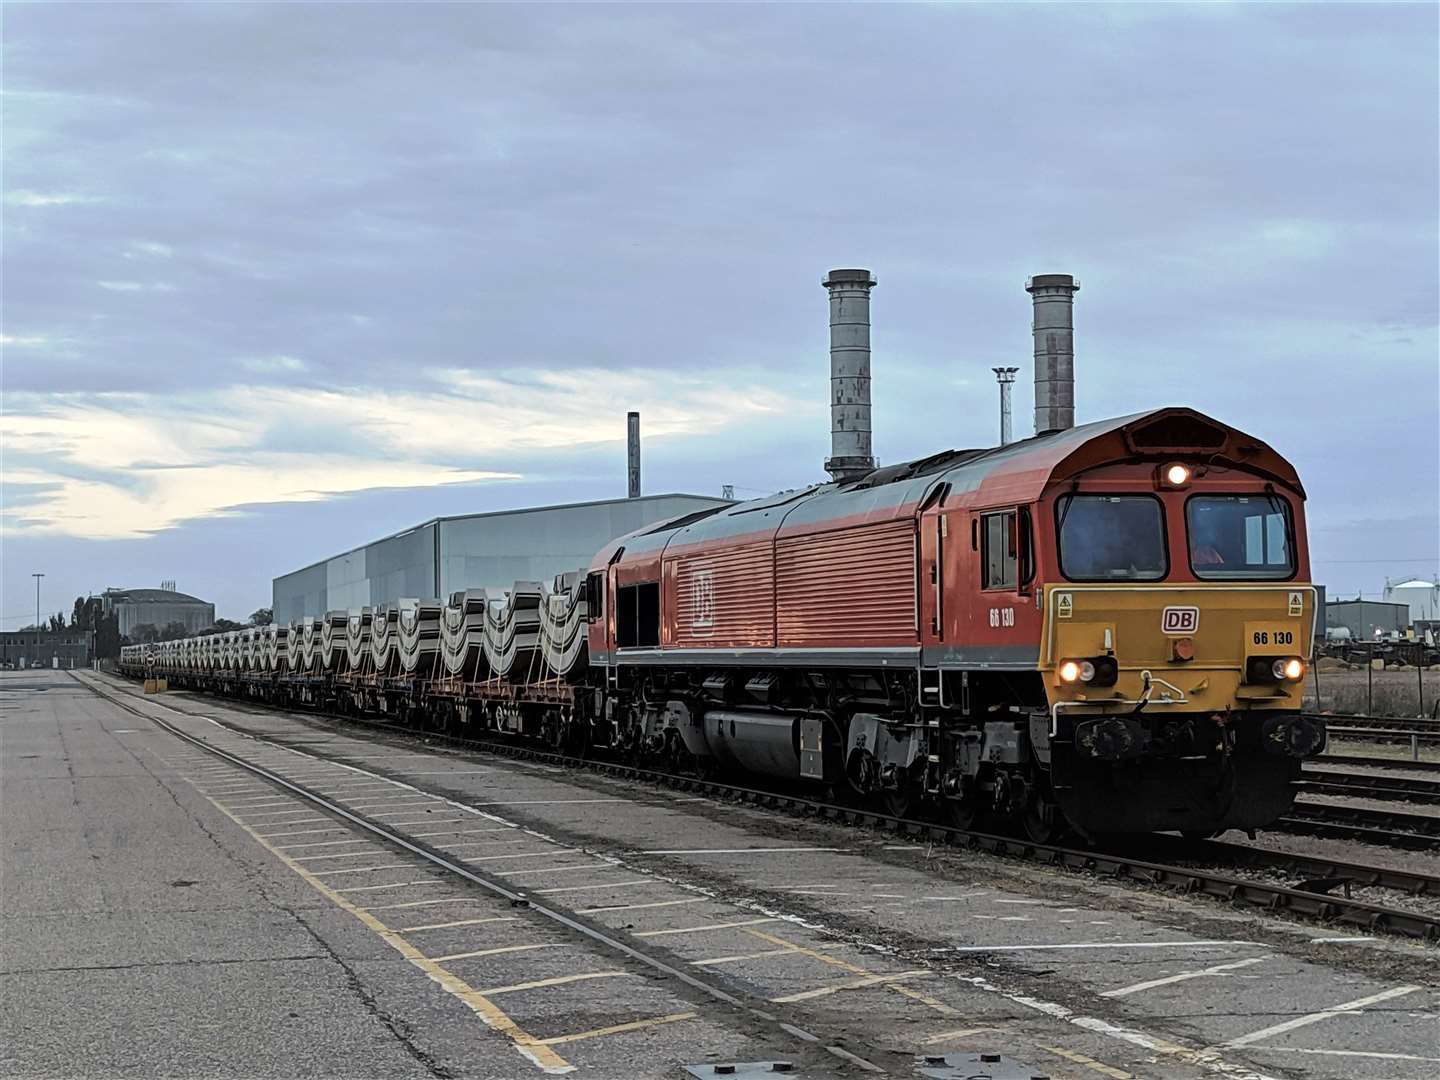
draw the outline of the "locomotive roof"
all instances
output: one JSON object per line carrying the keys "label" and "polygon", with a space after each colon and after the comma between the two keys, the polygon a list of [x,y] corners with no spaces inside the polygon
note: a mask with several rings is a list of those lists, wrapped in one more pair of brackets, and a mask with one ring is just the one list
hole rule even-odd
{"label": "locomotive roof", "polygon": [[1012,505],[1035,501],[1050,484],[1068,481],[1095,467],[1120,462],[1203,456],[1210,462],[1224,462],[1258,474],[1305,496],[1297,474],[1287,460],[1261,441],[1189,408],[1172,407],[1133,414],[1041,434],[1000,447],[950,450],[909,462],[880,468],[853,480],[818,484],[736,504],[705,509],[650,526],[609,543],[593,565],[604,566],[623,545],[626,555],[653,552],[672,543],[682,545],[783,528],[783,536],[842,518],[853,524],[875,523],[907,516],[940,484],[948,484],[947,505],[980,507]]}

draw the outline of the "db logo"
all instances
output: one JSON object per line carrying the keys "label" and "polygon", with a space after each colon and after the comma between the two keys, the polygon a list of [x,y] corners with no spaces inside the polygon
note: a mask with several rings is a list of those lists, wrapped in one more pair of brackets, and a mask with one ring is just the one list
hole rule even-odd
{"label": "db logo", "polygon": [[694,573],[692,584],[693,623],[696,628],[713,628],[715,615],[715,604],[712,572],[708,569],[697,569]]}
{"label": "db logo", "polygon": [[1166,634],[1186,635],[1193,634],[1198,629],[1199,615],[1199,607],[1189,606],[1171,606],[1164,609],[1162,615],[1162,632]]}

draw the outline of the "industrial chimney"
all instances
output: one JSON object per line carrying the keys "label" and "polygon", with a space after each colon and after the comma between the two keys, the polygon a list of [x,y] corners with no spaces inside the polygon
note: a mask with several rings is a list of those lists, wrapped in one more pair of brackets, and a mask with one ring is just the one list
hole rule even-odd
{"label": "industrial chimney", "polygon": [[1074,424],[1074,390],[1073,297],[1080,283],[1068,274],[1035,275],[1026,281],[1026,290],[1032,294],[1033,307],[1035,434],[1072,428]]}
{"label": "industrial chimney", "polygon": [[1000,397],[1000,446],[1008,445],[1013,441],[1012,430],[1012,413],[1011,394],[1015,376],[1019,369],[1015,367],[996,367],[991,369],[996,376],[999,387]]}
{"label": "industrial chimney", "polygon": [[628,498],[640,498],[641,490],[640,437],[640,415],[638,411],[630,411],[627,416],[627,458]]}
{"label": "industrial chimney", "polygon": [[828,290],[830,307],[831,411],[832,437],[831,455],[823,467],[837,482],[859,477],[875,468],[872,445],[870,383],[870,290],[877,282],[867,269],[834,269],[824,279],[821,284]]}

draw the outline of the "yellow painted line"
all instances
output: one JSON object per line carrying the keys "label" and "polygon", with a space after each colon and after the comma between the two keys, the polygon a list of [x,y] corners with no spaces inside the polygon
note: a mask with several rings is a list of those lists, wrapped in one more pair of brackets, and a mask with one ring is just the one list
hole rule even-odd
{"label": "yellow painted line", "polygon": [[484,989],[479,992],[488,995],[494,995],[604,978],[624,976],[629,973],[621,971],[603,971],[592,973],[560,976],[505,986]]}
{"label": "yellow painted line", "polygon": [[930,975],[928,971],[923,969],[892,975],[873,975],[843,983],[772,998],[770,1000],[775,1003],[790,1003],[822,997],[845,990],[865,988],[882,984],[888,981]]}
{"label": "yellow painted line", "polygon": [[519,921],[517,916],[505,916],[503,917],[490,917],[469,919],[438,923],[420,925],[401,928],[401,932],[406,933],[481,924],[505,921]]}
{"label": "yellow painted line", "polygon": [[960,1011],[932,997],[912,988],[897,984],[886,987],[902,995],[922,1003],[945,1016],[957,1017],[961,1015]]}
{"label": "yellow painted line", "polygon": [[566,943],[541,943],[539,944],[514,945],[428,958],[436,963],[508,953],[528,951],[551,948],[568,947]]}
{"label": "yellow painted line", "polygon": [[553,1037],[539,1041],[544,1045],[549,1046],[653,1027],[665,1024],[693,1019],[697,1015],[693,1012],[686,1012],[606,1027],[578,1033]]}
{"label": "yellow painted line", "polygon": [[576,909],[574,914],[585,915],[601,913],[660,908],[693,904],[708,901],[707,897],[634,904],[595,907],[584,909]]}
{"label": "yellow painted line", "polygon": [[[837,967],[863,977],[876,976],[874,972],[836,956],[829,956],[819,951],[759,930],[745,929],[746,933],[777,946],[787,946],[802,954],[826,964]],[[929,997],[910,990],[892,980],[906,976],[906,972],[898,976],[893,975],[880,979],[877,984],[918,1001],[946,1015],[956,1015],[955,1010]]]}
{"label": "yellow painted line", "polygon": [[463,1003],[489,1027],[509,1038],[520,1054],[547,1073],[556,1074],[572,1072],[575,1067],[518,1025],[496,1005],[464,981],[425,956],[397,932],[320,880],[289,856],[267,842],[265,838],[224,811],[217,803],[218,808],[248,832],[268,850],[337,906],[353,915],[411,963]]}
{"label": "yellow painted line", "polygon": [[1116,1080],[1136,1080],[1136,1075],[1128,1071],[1107,1065],[1085,1054],[1062,1047],[1040,1045],[1040,1049],[1084,1066],[1096,1072]]}
{"label": "yellow painted line", "polygon": [[725,923],[708,924],[686,927],[641,932],[633,935],[637,937],[651,937],[690,933],[722,930],[745,927],[779,921],[774,917],[759,918]]}
{"label": "yellow painted line", "polygon": [[385,864],[367,867],[347,868],[330,871],[315,872],[317,877],[334,876],[334,875],[360,873],[400,868],[413,869],[413,864]]}
{"label": "yellow painted line", "polygon": [[349,888],[337,891],[345,893],[364,892],[421,885],[438,885],[446,883],[438,879],[421,879],[416,880]]}

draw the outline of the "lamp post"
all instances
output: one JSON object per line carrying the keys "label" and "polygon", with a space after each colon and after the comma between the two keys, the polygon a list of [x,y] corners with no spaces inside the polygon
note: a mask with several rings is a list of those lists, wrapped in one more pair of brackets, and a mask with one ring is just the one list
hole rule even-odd
{"label": "lamp post", "polygon": [[46,575],[42,572],[32,573],[32,575],[36,580],[36,660],[38,664],[40,654],[42,629],[40,621],[40,599],[41,579]]}

